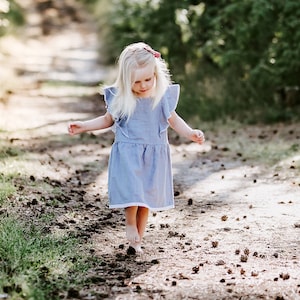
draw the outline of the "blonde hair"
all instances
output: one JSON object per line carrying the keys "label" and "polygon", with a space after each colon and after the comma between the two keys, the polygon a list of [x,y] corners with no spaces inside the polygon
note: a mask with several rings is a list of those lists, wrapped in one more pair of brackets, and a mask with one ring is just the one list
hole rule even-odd
{"label": "blonde hair", "polygon": [[135,110],[137,98],[132,91],[132,87],[134,83],[134,72],[137,68],[154,65],[154,71],[155,81],[156,81],[153,99],[153,109],[159,103],[171,82],[170,74],[165,61],[160,57],[160,53],[155,51],[148,45],[142,42],[139,42],[128,45],[122,52],[118,60],[118,75],[116,80],[113,85],[116,89],[117,93],[113,100],[111,108],[113,118],[126,117],[130,118],[134,111]]}

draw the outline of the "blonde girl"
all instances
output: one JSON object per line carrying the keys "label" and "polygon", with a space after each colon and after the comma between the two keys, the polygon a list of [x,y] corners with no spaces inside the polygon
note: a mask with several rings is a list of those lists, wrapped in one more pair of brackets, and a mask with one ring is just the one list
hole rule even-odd
{"label": "blonde girl", "polygon": [[83,122],[77,121],[69,124],[69,133],[72,135],[84,132],[107,128],[112,126],[115,133],[115,139],[112,147],[109,161],[108,190],[110,208],[125,208],[126,228],[126,235],[132,253],[142,252],[141,245],[148,218],[149,210],[158,211],[174,208],[173,179],[172,175],[170,153],[167,132],[169,126],[179,134],[199,144],[204,143],[204,135],[202,131],[190,128],[187,124],[175,111],[179,96],[179,85],[171,83],[170,74],[165,62],[161,57],[159,53],[143,42],[129,44],[122,52],[118,61],[118,75],[114,84],[104,89],[104,98],[108,111],[103,115],[91,120]]}

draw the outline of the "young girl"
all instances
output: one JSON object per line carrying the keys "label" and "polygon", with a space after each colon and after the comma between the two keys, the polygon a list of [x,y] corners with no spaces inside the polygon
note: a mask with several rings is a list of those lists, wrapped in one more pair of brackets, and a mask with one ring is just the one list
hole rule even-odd
{"label": "young girl", "polygon": [[109,194],[110,208],[124,208],[126,221],[126,236],[134,252],[142,252],[141,244],[148,218],[149,210],[158,211],[174,208],[173,181],[171,167],[170,152],[167,134],[167,130],[169,126],[179,134],[201,145],[204,141],[203,131],[191,129],[186,123],[175,111],[179,96],[179,85],[171,83],[169,71],[164,60],[160,58],[160,53],[154,50],[147,44],[141,42],[128,45],[122,52],[119,58],[118,65],[119,69],[117,79],[112,86],[104,89],[104,97],[107,107],[107,112],[103,115],[91,120],[83,122],[77,121],[69,124],[69,133],[73,135],[84,132],[102,129],[114,126],[115,140],[112,146],[109,162],[108,188]]}

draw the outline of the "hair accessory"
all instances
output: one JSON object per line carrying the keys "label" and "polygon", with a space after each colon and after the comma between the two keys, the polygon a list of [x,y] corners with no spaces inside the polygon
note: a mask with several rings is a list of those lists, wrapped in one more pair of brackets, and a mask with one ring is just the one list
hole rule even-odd
{"label": "hair accessory", "polygon": [[161,56],[160,52],[156,51],[149,47],[144,47],[144,49],[150,53],[156,58],[160,58]]}

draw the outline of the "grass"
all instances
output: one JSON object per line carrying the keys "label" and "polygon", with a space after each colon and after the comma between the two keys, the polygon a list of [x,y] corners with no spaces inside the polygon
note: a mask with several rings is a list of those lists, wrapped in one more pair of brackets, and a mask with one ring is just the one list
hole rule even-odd
{"label": "grass", "polygon": [[230,149],[235,153],[241,152],[244,158],[248,159],[257,163],[268,166],[272,166],[293,157],[296,153],[295,148],[292,144],[286,141],[282,141],[275,139],[271,141],[263,142],[256,138],[250,139],[244,136],[244,137],[240,135],[234,138],[229,144]]}
{"label": "grass", "polygon": [[0,160],[6,159],[10,157],[16,157],[20,155],[21,155],[21,151],[17,148],[11,147],[6,147],[8,146],[4,147],[4,146],[0,148]]}
{"label": "grass", "polygon": [[9,197],[16,191],[15,187],[12,182],[11,180],[12,176],[8,175],[3,175],[5,174],[0,173],[0,205],[2,205],[7,199]]}
{"label": "grass", "polygon": [[58,237],[50,234],[46,235],[36,227],[21,223],[17,219],[10,217],[3,217],[0,222],[0,293],[6,293],[10,295],[10,300],[23,299],[43,300],[50,299],[59,299],[62,292],[67,291],[74,285],[78,289],[83,283],[82,277],[89,266],[89,261],[84,259],[82,253],[80,253],[79,246],[74,238],[66,236]]}
{"label": "grass", "polygon": [[96,263],[100,263],[99,258],[94,258],[84,253],[87,246],[83,247],[79,240],[66,234],[62,236],[43,232],[43,227],[54,219],[53,211],[42,215],[42,219],[27,219],[12,212],[14,206],[22,202],[9,202],[10,197],[20,198],[28,196],[23,191],[18,195],[17,185],[26,186],[28,194],[32,189],[49,193],[55,197],[63,192],[58,188],[40,180],[31,180],[27,174],[33,174],[36,166],[34,159],[17,148],[1,143],[0,148],[0,206],[6,207],[0,216],[0,295],[7,295],[10,300],[52,300],[65,298],[69,290],[75,289],[79,291],[88,279],[86,275],[91,266],[92,260],[96,259]]}
{"label": "grass", "polygon": [[1,141],[0,148],[0,205],[2,205],[7,199],[9,197],[16,191],[16,189],[12,181],[12,180],[15,176],[7,166],[8,163],[13,159],[13,160],[20,155],[21,155],[21,151],[19,149],[2,145],[5,144]]}
{"label": "grass", "polygon": [[224,122],[219,121],[213,122],[206,122],[202,123],[195,118],[192,122],[193,126],[202,128],[206,135],[209,142],[213,136],[213,142],[219,149],[228,148],[230,151],[222,152],[222,156],[234,157],[238,153],[249,162],[251,162],[269,167],[284,163],[289,164],[294,160],[298,161],[300,145],[296,136],[297,134],[295,128],[290,133],[288,127],[289,126],[272,126],[250,125],[244,126],[239,122],[229,119]]}

